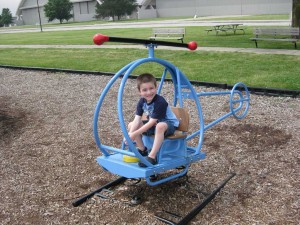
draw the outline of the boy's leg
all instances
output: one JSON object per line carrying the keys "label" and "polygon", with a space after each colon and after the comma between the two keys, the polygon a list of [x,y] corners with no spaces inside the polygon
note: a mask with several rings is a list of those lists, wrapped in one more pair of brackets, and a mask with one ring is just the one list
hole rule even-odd
{"label": "boy's leg", "polygon": [[[164,139],[165,133],[166,132],[168,128],[168,124],[164,122],[160,122],[156,125],[155,132],[154,142],[152,148],[152,149],[149,154],[146,158],[147,161],[154,165],[157,164],[156,156],[161,146]],[[139,163],[138,165],[141,167],[147,167],[144,163],[140,162]]]}
{"label": "boy's leg", "polygon": [[[146,150],[145,149],[145,148],[144,144],[142,140],[142,136],[140,135],[134,140],[136,143],[137,148],[138,148],[142,151]],[[129,133],[132,132],[133,132],[143,126],[142,122],[137,129],[133,129],[132,122],[128,124],[128,127]]]}
{"label": "boy's leg", "polygon": [[168,128],[168,124],[164,122],[159,122],[156,126],[155,130],[155,134],[154,141],[151,152],[149,153],[148,157],[155,159],[157,154],[160,149],[161,145],[164,140],[165,132],[166,132]]}
{"label": "boy's leg", "polygon": [[[161,147],[163,140],[164,142],[164,137],[170,135],[174,133],[176,128],[171,124],[169,123],[163,122],[159,122],[156,126],[155,130],[155,134],[154,141],[151,152],[149,154],[146,158],[147,161],[154,165],[158,163],[157,162],[156,156]],[[144,163],[140,162],[139,163],[138,165],[141,167],[147,167]]]}

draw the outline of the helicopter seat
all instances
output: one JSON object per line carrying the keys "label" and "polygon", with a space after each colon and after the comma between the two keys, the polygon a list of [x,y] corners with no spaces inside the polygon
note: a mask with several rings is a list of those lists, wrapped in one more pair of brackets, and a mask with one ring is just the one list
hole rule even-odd
{"label": "helicopter seat", "polygon": [[[158,163],[162,163],[167,161],[174,160],[180,158],[187,157],[187,148],[186,139],[189,126],[189,114],[187,109],[186,108],[176,107],[171,107],[173,111],[180,123],[174,134],[166,137],[165,138],[161,146],[161,148],[159,152],[157,157]],[[154,136],[149,136],[143,135],[143,141],[145,145],[148,149],[151,149],[153,145],[154,140]]]}
{"label": "helicopter seat", "polygon": [[173,112],[176,116],[179,121],[179,125],[174,134],[167,137],[165,138],[170,139],[175,139],[186,138],[189,127],[189,114],[187,109],[185,108],[175,107],[171,107],[171,108]]}

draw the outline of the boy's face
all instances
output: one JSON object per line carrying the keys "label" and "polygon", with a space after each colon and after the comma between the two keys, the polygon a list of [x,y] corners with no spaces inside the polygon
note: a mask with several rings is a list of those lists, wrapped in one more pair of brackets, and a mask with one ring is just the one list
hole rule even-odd
{"label": "boy's face", "polygon": [[148,103],[150,103],[153,99],[155,96],[157,92],[157,89],[153,82],[149,82],[147,83],[143,83],[140,85],[140,89],[139,92],[141,97],[145,98]]}

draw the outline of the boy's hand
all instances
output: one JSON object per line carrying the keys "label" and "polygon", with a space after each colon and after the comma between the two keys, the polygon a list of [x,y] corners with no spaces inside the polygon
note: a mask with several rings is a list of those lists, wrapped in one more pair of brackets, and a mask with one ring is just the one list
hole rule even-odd
{"label": "boy's hand", "polygon": [[136,135],[135,136],[133,131],[133,133],[130,132],[128,133],[131,140],[134,141],[135,141]]}
{"label": "boy's hand", "polygon": [[[129,132],[128,134],[131,140],[134,142],[134,140],[132,136],[130,135],[133,133]],[[125,137],[124,138],[123,140],[125,145],[128,145],[128,143]]]}
{"label": "boy's hand", "polygon": [[127,140],[126,141],[125,136],[123,140],[125,145],[128,145]]}

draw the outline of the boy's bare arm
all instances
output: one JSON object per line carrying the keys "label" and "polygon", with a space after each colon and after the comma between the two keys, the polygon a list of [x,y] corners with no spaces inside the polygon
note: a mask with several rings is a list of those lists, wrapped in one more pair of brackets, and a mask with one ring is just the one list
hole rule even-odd
{"label": "boy's bare arm", "polygon": [[[131,140],[132,139],[133,139],[138,135],[140,135],[148,130],[152,127],[156,125],[157,123],[157,119],[150,118],[150,120],[145,124],[137,130],[133,131],[135,132],[130,133]],[[134,120],[135,122],[136,117]],[[141,117],[140,118],[141,120]]]}
{"label": "boy's bare arm", "polygon": [[141,122],[142,117],[137,115],[135,115],[134,120],[133,119],[132,124],[129,132],[131,133],[137,130],[138,130],[141,125],[142,120]]}

